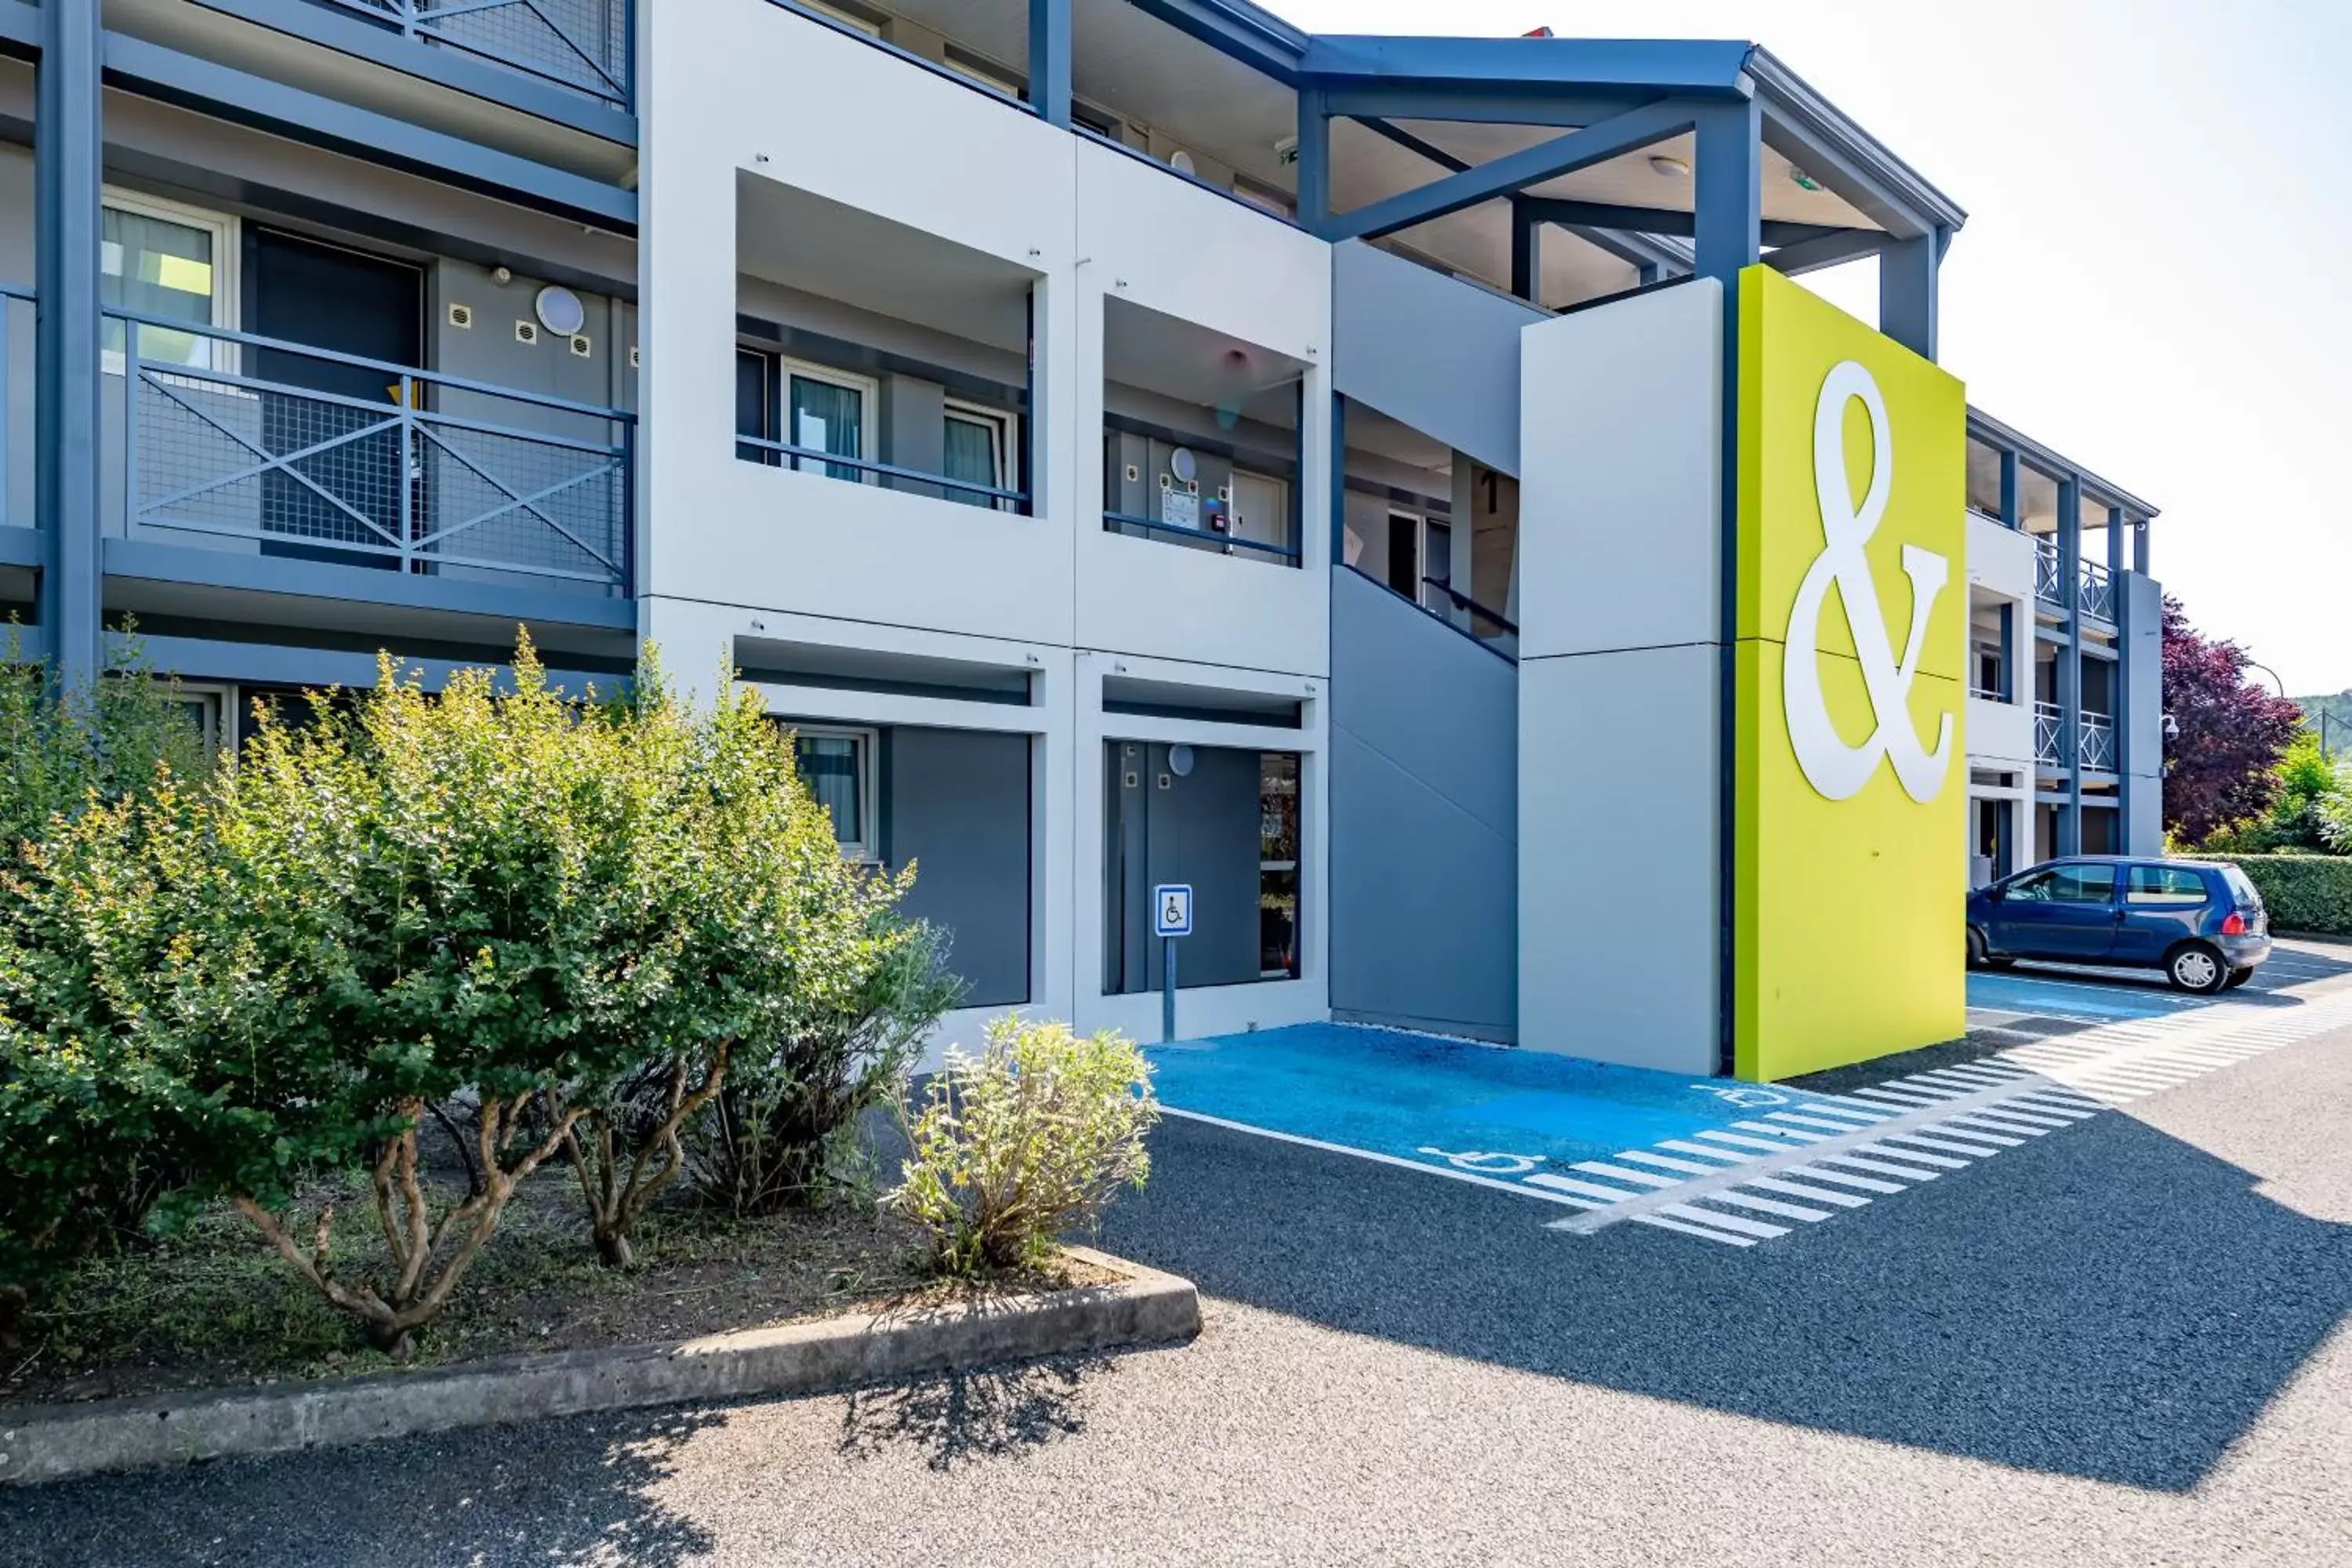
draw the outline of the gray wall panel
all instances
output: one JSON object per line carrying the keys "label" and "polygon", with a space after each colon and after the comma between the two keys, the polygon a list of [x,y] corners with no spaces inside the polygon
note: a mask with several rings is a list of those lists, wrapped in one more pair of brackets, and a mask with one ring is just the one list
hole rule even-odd
{"label": "gray wall panel", "polygon": [[1333,377],[1336,390],[1514,477],[1520,467],[1520,331],[1546,316],[1530,306],[1454,279],[1356,240],[1334,247]]}
{"label": "gray wall panel", "polygon": [[1510,663],[1351,571],[1334,574],[1330,787],[1331,1005],[1339,1016],[1508,1040],[1514,1037],[1517,1006],[1517,674]]}
{"label": "gray wall panel", "polygon": [[917,882],[902,906],[907,912],[945,927],[954,934],[950,965],[969,982],[966,1005],[1002,1005],[1025,1003],[1030,997],[1030,736],[899,727],[886,732],[884,773],[884,857],[894,868],[918,863]]}

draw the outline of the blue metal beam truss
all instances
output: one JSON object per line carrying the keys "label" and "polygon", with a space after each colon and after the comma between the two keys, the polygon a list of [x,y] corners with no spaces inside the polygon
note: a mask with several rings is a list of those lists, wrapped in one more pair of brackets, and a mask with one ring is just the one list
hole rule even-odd
{"label": "blue metal beam truss", "polygon": [[109,83],[294,140],[625,234],[634,232],[639,209],[635,193],[257,76],[119,33],[104,35],[104,67]]}
{"label": "blue metal beam truss", "polygon": [[[1559,225],[1692,238],[1697,232],[1698,216],[1693,212],[1546,198],[1527,198],[1529,205],[1542,220]],[[1790,246],[1864,232],[1823,226],[1759,219],[1761,243],[1778,246]],[[1886,237],[1869,230],[1874,239],[1883,242]]]}
{"label": "blue metal beam truss", "polygon": [[1296,85],[1301,79],[1301,61],[1309,47],[1308,37],[1256,6],[1232,0],[1128,0],[1133,6],[1228,56],[1287,85]]}
{"label": "blue metal beam truss", "polygon": [[1653,93],[1586,89],[1546,91],[1525,86],[1492,89],[1427,89],[1384,83],[1355,83],[1340,79],[1325,82],[1332,114],[1368,121],[1391,118],[1432,121],[1516,124],[1567,128],[1591,124],[1662,95]]}
{"label": "blue metal beam truss", "polygon": [[[1775,242],[1779,247],[1764,258],[1765,263],[1786,275],[1793,276],[1884,253],[1892,245],[1901,244],[1881,231],[1863,229],[1832,229],[1809,239]],[[1767,241],[1771,240],[1772,225],[1765,225]]]}
{"label": "blue metal beam truss", "polygon": [[1598,122],[1328,220],[1319,230],[1327,239],[1378,237],[1519,192],[1529,185],[1564,175],[1667,139],[1691,129],[1704,106],[1688,100],[1666,100],[1647,104]]}
{"label": "blue metal beam truss", "polygon": [[1428,88],[1502,87],[1533,94],[1550,85],[1597,93],[1616,90],[1638,97],[1673,96],[1725,100],[1747,98],[1750,89],[1744,72],[1752,47],[1746,42],[1356,37],[1316,37],[1307,42],[1300,68],[1334,85],[1412,85]]}

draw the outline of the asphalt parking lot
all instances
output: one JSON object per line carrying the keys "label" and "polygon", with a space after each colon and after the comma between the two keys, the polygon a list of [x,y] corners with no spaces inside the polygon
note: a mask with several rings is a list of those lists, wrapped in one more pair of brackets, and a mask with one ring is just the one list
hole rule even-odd
{"label": "asphalt parking lot", "polygon": [[[0,1496],[0,1562],[72,1563],[1559,1562],[1647,1563],[2345,1563],[2352,1549],[2352,1030],[2339,1028],[2251,1051],[1838,1217],[1744,1249],[1632,1224],[1580,1235],[1552,1227],[1561,1210],[1517,1194],[1204,1123],[1171,1120],[1157,1135],[1151,1187],[1111,1213],[1101,1243],[1200,1282],[1208,1321],[1199,1342],[1176,1351],[1003,1370],[859,1394],[566,1422]],[[2200,1011],[2224,1020],[2326,1006],[2332,973]],[[2100,1028],[2050,1015],[2049,1049],[2070,1049]],[[2096,981],[2041,980],[2057,1003]],[[1890,1068],[1908,1079],[1943,1069],[1915,1060]]]}

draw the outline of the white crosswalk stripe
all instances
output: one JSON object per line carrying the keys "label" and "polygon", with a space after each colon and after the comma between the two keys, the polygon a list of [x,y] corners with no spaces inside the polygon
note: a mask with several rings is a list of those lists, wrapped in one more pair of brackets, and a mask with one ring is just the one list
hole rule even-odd
{"label": "white crosswalk stripe", "polygon": [[2352,1023],[2352,985],[2302,998],[2284,1017],[2274,997],[2186,1005],[2155,1018],[2098,1022],[2062,1038],[2011,1032],[2019,1041],[1977,1059],[1934,1068],[1835,1096],[1801,1094],[1780,1109],[1573,1166],[1574,1176],[1542,1173],[1524,1178],[1581,1211],[1550,1228],[1589,1234],[1625,1221],[1736,1248],[1773,1241],[2021,1147],[2111,1110]]}

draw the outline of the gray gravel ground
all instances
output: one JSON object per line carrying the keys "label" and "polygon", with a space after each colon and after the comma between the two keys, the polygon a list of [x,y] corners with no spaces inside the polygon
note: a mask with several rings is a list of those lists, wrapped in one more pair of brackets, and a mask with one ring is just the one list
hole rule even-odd
{"label": "gray gravel ground", "polygon": [[1182,1122],[1162,1129],[1151,1191],[1114,1214],[1104,1245],[1197,1279],[1210,1300],[1194,1346],[1084,1364],[1028,1367],[852,1396],[565,1423],[0,1495],[0,1564],[207,1563],[1375,1563],[1937,1564],[2352,1563],[2352,1032],[2282,1050],[1744,1252],[1632,1226],[1578,1239],[1541,1229],[1559,1209],[1462,1184]]}

